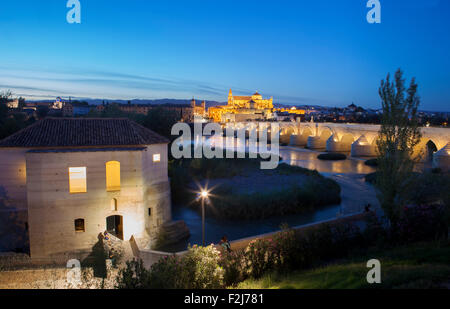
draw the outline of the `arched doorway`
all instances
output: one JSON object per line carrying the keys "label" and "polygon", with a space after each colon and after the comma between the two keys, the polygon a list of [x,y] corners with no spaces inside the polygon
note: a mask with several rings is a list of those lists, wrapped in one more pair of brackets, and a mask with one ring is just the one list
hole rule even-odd
{"label": "arched doorway", "polygon": [[106,218],[106,228],[108,232],[109,233],[113,235],[122,240],[123,240],[123,217],[119,215],[114,215]]}
{"label": "arched doorway", "polygon": [[426,151],[425,158],[426,162],[432,162],[433,160],[433,154],[438,151],[437,147],[433,141],[431,140],[429,140],[426,145]]}

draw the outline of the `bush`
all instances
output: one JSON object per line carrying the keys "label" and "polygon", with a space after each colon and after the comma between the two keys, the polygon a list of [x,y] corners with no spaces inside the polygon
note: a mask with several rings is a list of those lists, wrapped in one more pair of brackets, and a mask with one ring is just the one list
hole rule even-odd
{"label": "bush", "polygon": [[450,186],[450,175],[442,174],[437,174],[430,172],[426,172],[422,173],[417,173],[413,178],[410,184],[409,193],[407,197],[409,203],[416,205],[429,205],[442,202],[449,196]]}
{"label": "bush", "polygon": [[300,232],[288,229],[275,234],[272,238],[252,240],[247,247],[243,251],[233,252],[229,254],[224,254],[221,263],[225,271],[226,285],[233,285],[248,278],[258,278],[268,272],[274,271],[281,272],[308,268],[316,264],[335,258],[345,257],[355,246],[364,246],[364,242],[358,227],[349,223],[341,223],[339,224],[325,224]]}
{"label": "bush", "polygon": [[189,248],[187,253],[182,256],[171,256],[161,259],[148,270],[143,267],[142,261],[135,261],[127,262],[127,267],[119,272],[117,283],[117,288],[165,288],[190,289],[221,288],[234,285],[249,278],[259,278],[266,273],[274,271],[281,273],[296,270],[304,270],[337,259],[345,258],[355,251],[363,252],[374,245],[382,247],[396,245],[400,242],[407,243],[444,238],[448,236],[448,222],[444,213],[447,209],[442,206],[431,206],[429,207],[411,207],[406,209],[397,229],[391,229],[385,224],[373,213],[367,214],[366,227],[362,233],[356,223],[342,222],[328,223],[298,231],[287,229],[275,234],[272,238],[252,240],[244,250],[220,253],[214,246],[202,247],[195,246]]}
{"label": "bush", "polygon": [[440,168],[434,167],[436,168],[432,168],[431,172],[434,174],[440,174],[442,173],[442,169]]}
{"label": "bush", "polygon": [[220,265],[224,270],[224,282],[225,286],[232,286],[240,282],[244,281],[247,277],[244,270],[245,268],[245,262],[244,258],[245,254],[244,250],[234,250],[228,253],[227,251],[224,252],[220,261]]}
{"label": "bush", "polygon": [[347,158],[345,154],[339,153],[325,153],[323,154],[319,154],[317,157],[318,159],[323,160],[344,160]]}
{"label": "bush", "polygon": [[224,272],[223,268],[219,266],[220,257],[220,253],[213,245],[206,247],[191,246],[185,255],[181,256],[169,256],[162,258],[157,262],[151,266],[150,270],[145,269],[141,260],[128,262],[126,268],[119,271],[117,287],[123,289],[151,288],[160,289],[201,289],[222,288],[224,284],[223,280]]}
{"label": "bush", "polygon": [[383,223],[374,212],[371,212],[366,215],[366,226],[363,232],[363,236],[364,242],[370,245],[374,245],[377,247],[381,247],[387,242],[388,238],[388,234],[385,228],[386,222],[384,225]]}
{"label": "bush", "polygon": [[273,269],[275,264],[275,256],[271,241],[264,239],[257,239],[251,241],[245,250],[244,261],[244,270],[245,274],[251,277],[258,278],[262,275],[267,271]]}
{"label": "bush", "polygon": [[365,181],[371,184],[375,184],[375,183],[377,177],[377,173],[375,172],[371,173],[370,173],[365,176]]}
{"label": "bush", "polygon": [[149,287],[149,277],[150,273],[143,265],[142,259],[137,261],[133,259],[132,261],[126,261],[126,268],[120,270],[117,279],[117,283],[116,288],[121,289],[141,289]]}
{"label": "bush", "polygon": [[397,235],[392,235],[394,241],[398,240],[403,243],[408,243],[422,241],[441,239],[447,239],[448,235],[448,222],[446,222],[445,207],[437,205],[430,206],[420,206],[408,207],[404,209],[403,214],[400,220],[398,230],[396,230]]}
{"label": "bush", "polygon": [[379,166],[378,165],[378,162],[376,158],[372,159],[370,159],[365,161],[364,164],[368,166],[375,167]]}
{"label": "bush", "polygon": [[182,257],[184,270],[182,271],[186,273],[184,277],[190,281],[185,282],[186,286],[185,288],[192,289],[213,289],[222,288],[224,284],[223,283],[224,270],[219,264],[220,258],[221,256],[219,251],[212,245],[205,247],[200,247],[194,245],[194,247],[189,248],[188,253]]}

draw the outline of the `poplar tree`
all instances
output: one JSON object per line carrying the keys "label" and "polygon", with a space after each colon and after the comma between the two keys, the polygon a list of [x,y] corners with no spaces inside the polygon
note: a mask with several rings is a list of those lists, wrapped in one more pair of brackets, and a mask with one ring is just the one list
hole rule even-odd
{"label": "poplar tree", "polygon": [[412,177],[415,164],[417,158],[414,157],[414,147],[419,143],[421,136],[417,114],[418,107],[420,103],[420,99],[417,93],[418,86],[413,77],[407,90],[405,87],[405,82],[402,71],[399,69],[395,72],[394,81],[390,81],[390,74],[387,75],[386,80],[382,80],[379,90],[382,106],[382,110],[381,125],[379,133],[379,137],[376,142],[378,157],[378,168],[376,180],[376,185],[378,193],[378,198],[386,216],[389,220],[392,228],[396,229],[406,202],[407,194]]}

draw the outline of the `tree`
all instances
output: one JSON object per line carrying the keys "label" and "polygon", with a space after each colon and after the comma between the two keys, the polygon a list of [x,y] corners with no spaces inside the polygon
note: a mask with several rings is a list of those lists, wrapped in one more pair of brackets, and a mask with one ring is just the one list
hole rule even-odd
{"label": "tree", "polygon": [[6,104],[10,99],[12,95],[12,92],[9,90],[5,90],[7,91],[1,91],[0,94],[0,104]]}
{"label": "tree", "polygon": [[9,110],[7,104],[9,101],[12,95],[11,91],[7,90],[5,91],[1,91],[0,94],[0,123],[2,123],[6,118]]}
{"label": "tree", "polygon": [[39,106],[37,109],[37,114],[39,119],[44,119],[46,117],[50,110],[48,106]]}
{"label": "tree", "polygon": [[395,74],[395,80],[391,83],[389,73],[386,80],[382,80],[379,90],[379,94],[382,102],[382,110],[381,125],[379,133],[379,137],[376,142],[378,154],[378,169],[376,182],[376,186],[378,190],[378,198],[385,213],[389,220],[394,231],[395,231],[405,205],[407,196],[408,188],[412,178],[414,166],[416,160],[413,156],[413,148],[419,143],[421,136],[417,114],[417,110],[420,102],[417,92],[418,85],[415,82],[415,78],[412,79],[408,89],[405,88],[405,81],[402,77],[403,73],[399,68]]}
{"label": "tree", "polygon": [[157,107],[149,110],[149,111],[143,122],[144,126],[172,140],[171,132],[172,126],[180,120],[180,116],[177,111],[161,107]]}

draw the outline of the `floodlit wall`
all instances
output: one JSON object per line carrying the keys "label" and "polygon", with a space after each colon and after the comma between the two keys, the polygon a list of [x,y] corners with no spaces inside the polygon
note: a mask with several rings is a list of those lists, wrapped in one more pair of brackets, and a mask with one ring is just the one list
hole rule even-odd
{"label": "floodlit wall", "polygon": [[171,202],[170,185],[168,177],[167,159],[168,157],[168,148],[166,144],[157,144],[148,146],[147,150],[144,154],[143,159],[143,180],[145,185],[144,198],[144,202],[146,206],[144,210],[145,226],[147,232],[151,240],[155,240],[160,227],[165,223],[172,220],[171,211]]}
{"label": "floodlit wall", "polygon": [[14,148],[9,148],[0,150],[0,251],[24,250],[28,247],[27,216],[26,166],[25,157],[25,153],[28,149]]}
{"label": "floodlit wall", "polygon": [[[32,258],[40,258],[80,250],[90,250],[98,241],[99,234],[106,230],[106,218],[113,215],[123,216],[123,240],[129,240],[133,234],[137,238],[149,237],[146,228],[149,219],[147,203],[153,200],[165,210],[152,212],[153,219],[158,221],[160,214],[163,222],[170,213],[170,191],[164,190],[160,193],[161,188],[157,184],[163,183],[168,184],[167,173],[167,154],[161,150],[167,149],[166,145],[155,146],[151,145],[144,150],[71,152],[30,152],[26,154],[28,208],[30,239],[30,249]],[[69,193],[69,167],[86,167],[87,192],[83,193]],[[120,190],[114,191],[107,191],[106,178],[106,164],[110,161],[120,162]],[[151,152],[161,152],[160,165],[151,165],[149,159]],[[84,219],[84,232],[75,231],[75,219]],[[112,203],[113,198],[116,202]]]}

